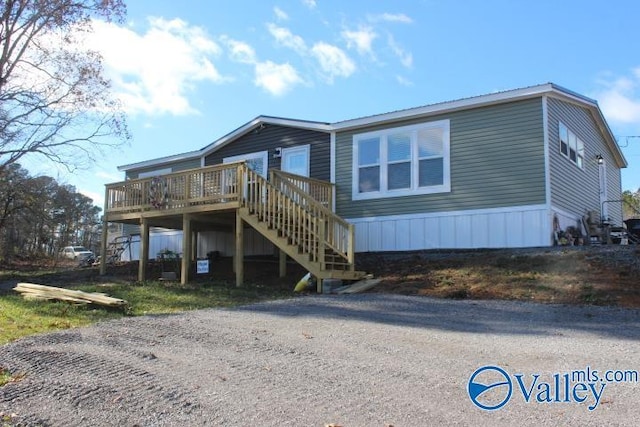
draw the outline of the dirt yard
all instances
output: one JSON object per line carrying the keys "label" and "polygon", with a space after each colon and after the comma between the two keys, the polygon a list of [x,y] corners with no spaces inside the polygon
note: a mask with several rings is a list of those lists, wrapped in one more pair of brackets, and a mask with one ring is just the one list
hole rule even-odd
{"label": "dirt yard", "polygon": [[[627,246],[594,246],[491,250],[424,251],[409,253],[364,253],[356,255],[357,268],[382,279],[382,283],[368,292],[428,296],[452,299],[499,299],[554,303],[604,305],[640,308],[640,249],[637,245]],[[71,265],[34,265],[29,260],[0,268],[0,284],[6,288],[20,281],[29,281],[55,286],[71,287],[89,283],[137,281],[137,262],[108,267],[108,276],[99,276],[97,268],[75,268]],[[278,278],[278,261],[273,258],[254,258],[245,260],[245,281],[262,285],[293,289],[296,283],[306,272],[295,263],[289,263],[287,278]],[[230,258],[212,260],[209,276],[195,276],[195,282],[218,281],[235,282]],[[147,278],[154,279],[160,277],[163,267],[152,261]]]}
{"label": "dirt yard", "polygon": [[418,252],[411,254],[368,254],[360,256],[358,268],[370,272],[383,279],[382,283],[369,292],[427,296],[460,299],[499,299],[574,304],[607,305],[640,308],[640,248],[636,246],[610,246],[563,247],[507,250],[437,251]]}

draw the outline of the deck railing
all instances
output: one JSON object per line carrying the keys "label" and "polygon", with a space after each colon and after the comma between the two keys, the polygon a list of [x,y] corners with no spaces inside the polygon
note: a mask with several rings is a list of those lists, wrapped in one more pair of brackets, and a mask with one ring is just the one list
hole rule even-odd
{"label": "deck railing", "polygon": [[[331,258],[336,265],[341,263],[354,270],[354,227],[331,211],[333,188],[331,184],[282,172],[271,173],[272,183],[248,167],[244,161],[201,168],[154,177],[135,179],[106,185],[105,214],[122,214],[158,211],[169,214],[192,211],[196,209],[204,211],[216,209],[213,205],[232,202],[237,207],[247,207],[251,213],[256,215],[270,227],[276,230],[309,255],[311,261],[320,262],[323,266]],[[339,259],[325,256],[329,253]]]}
{"label": "deck railing", "polygon": [[302,191],[325,207],[331,210],[333,207],[333,197],[334,185],[328,182],[311,178],[301,176],[278,170],[273,169],[269,171],[269,180],[273,185],[290,196],[295,196],[290,190],[292,186]]}
{"label": "deck railing", "polygon": [[153,177],[135,179],[107,185],[106,189],[105,212],[110,213],[122,213],[141,212],[155,210],[163,210],[183,209],[189,207],[239,201],[238,172],[243,163],[238,162],[207,167]]}

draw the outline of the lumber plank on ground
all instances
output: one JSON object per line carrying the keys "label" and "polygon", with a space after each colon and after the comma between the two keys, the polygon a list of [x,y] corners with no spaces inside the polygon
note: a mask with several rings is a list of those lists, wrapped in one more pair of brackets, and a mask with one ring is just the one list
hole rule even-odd
{"label": "lumber plank on ground", "polygon": [[128,302],[121,299],[110,297],[103,293],[91,293],[87,292],[31,283],[18,283],[14,290],[22,294],[25,299],[33,299],[57,300],[81,304],[94,304],[111,307],[126,307]]}

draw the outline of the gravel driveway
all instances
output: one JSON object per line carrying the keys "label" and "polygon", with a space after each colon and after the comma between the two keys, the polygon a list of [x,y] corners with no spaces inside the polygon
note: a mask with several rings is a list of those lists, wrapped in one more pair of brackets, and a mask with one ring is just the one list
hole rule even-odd
{"label": "gravel driveway", "polygon": [[[639,382],[594,384],[601,394],[593,411],[594,396],[573,383],[564,385],[562,374],[576,370],[640,370],[640,311],[611,308],[557,306],[495,301],[457,301],[387,295],[359,295],[351,296],[312,296],[229,309],[211,309],[177,315],[128,318],[88,327],[28,338],[0,347],[0,364],[25,378],[0,388],[0,413],[16,424],[70,426],[100,425],[181,426],[208,425],[235,426],[324,426],[332,423],[343,426],[509,425],[636,425],[640,417]],[[497,365],[511,376],[513,394],[502,408],[492,411],[481,410],[471,402],[467,389],[471,374],[484,365]],[[481,403],[500,401],[500,386],[494,394],[479,395]],[[530,394],[528,404],[521,389]]]}

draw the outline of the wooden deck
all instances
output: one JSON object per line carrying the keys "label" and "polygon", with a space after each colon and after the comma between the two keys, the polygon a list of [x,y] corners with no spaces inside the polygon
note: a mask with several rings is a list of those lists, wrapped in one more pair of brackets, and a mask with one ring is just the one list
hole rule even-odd
{"label": "wooden deck", "polygon": [[[236,246],[236,282],[242,284],[242,235],[245,225],[251,225],[281,250],[281,254],[287,254],[320,279],[337,278],[356,280],[365,274],[354,270],[354,227],[332,212],[333,184],[274,170],[270,172],[268,180],[248,168],[244,161],[189,170],[151,178],[137,179],[106,185],[104,221],[137,224],[141,226],[141,259],[148,259],[149,227],[154,226],[183,230],[183,262],[181,280],[186,283],[193,254],[193,236],[195,232],[215,229],[234,230]],[[139,280],[145,280],[145,263],[140,262]],[[106,253],[106,227],[104,227],[102,253]],[[106,264],[101,264],[101,272],[105,272]]]}

